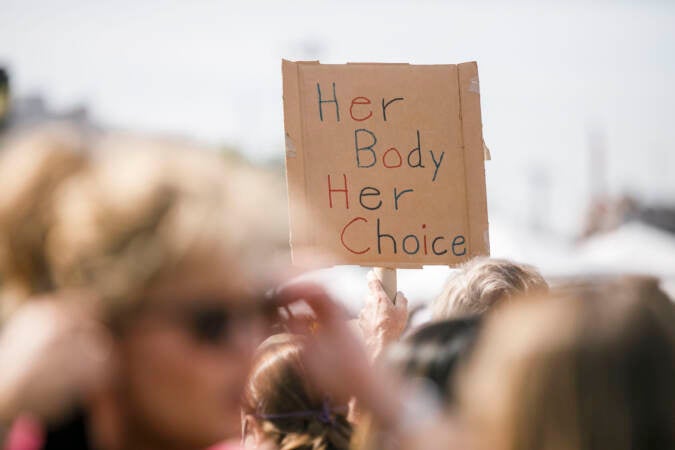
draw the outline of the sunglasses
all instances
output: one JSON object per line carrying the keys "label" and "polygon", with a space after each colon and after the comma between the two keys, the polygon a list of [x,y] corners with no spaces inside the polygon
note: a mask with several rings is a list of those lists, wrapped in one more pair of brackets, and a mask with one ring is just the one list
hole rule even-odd
{"label": "sunglasses", "polygon": [[279,297],[273,290],[265,294],[255,296],[244,302],[238,302],[237,306],[233,306],[234,302],[211,298],[193,299],[181,305],[171,305],[162,304],[139,311],[146,315],[163,318],[179,326],[189,334],[196,342],[209,346],[220,346],[226,343],[236,329],[241,329],[254,325],[260,325],[263,332],[266,336],[291,331],[295,333],[312,334],[316,331],[316,318],[311,314],[307,314],[310,310],[306,304],[299,298],[291,299]]}
{"label": "sunglasses", "polygon": [[211,300],[195,300],[186,305],[170,308],[161,308],[155,312],[186,330],[195,341],[208,346],[219,346],[227,342],[236,328],[241,329],[258,323],[265,329],[271,329],[278,320],[279,315],[277,306],[269,298],[252,300],[244,306],[231,307],[225,304],[227,302],[219,302]]}

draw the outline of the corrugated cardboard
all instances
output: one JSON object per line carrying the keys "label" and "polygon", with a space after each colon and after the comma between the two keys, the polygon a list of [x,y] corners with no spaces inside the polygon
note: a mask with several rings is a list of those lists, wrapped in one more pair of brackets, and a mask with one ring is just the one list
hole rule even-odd
{"label": "corrugated cardboard", "polygon": [[477,65],[473,62],[456,65],[360,64],[327,65],[316,62],[293,62],[284,60],[282,65],[286,140],[286,161],[290,216],[291,242],[295,263],[301,263],[299,256],[319,255],[330,264],[352,264],[389,267],[415,267],[432,264],[456,265],[474,256],[489,254],[488,227],[484,171],[485,147],[483,143]]}

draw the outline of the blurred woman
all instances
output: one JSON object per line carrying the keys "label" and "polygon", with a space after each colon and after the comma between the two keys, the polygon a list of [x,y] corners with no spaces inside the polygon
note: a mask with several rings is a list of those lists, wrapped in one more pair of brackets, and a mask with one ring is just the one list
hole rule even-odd
{"label": "blurred woman", "polygon": [[[72,407],[73,392],[88,384],[88,380],[100,377],[103,370],[100,356],[106,352],[101,340],[89,338],[98,334],[99,327],[79,308],[64,308],[61,301],[55,301],[55,282],[46,243],[55,220],[56,193],[69,178],[88,170],[90,161],[83,136],[69,129],[53,126],[10,138],[0,157],[0,177],[3,181],[3,188],[0,192],[0,273],[2,280],[0,292],[0,421],[0,443],[4,432],[20,414],[28,413],[49,421],[59,418]],[[21,421],[34,429],[27,420]]]}
{"label": "blurred woman", "polygon": [[489,319],[467,371],[462,377],[462,405],[466,422],[477,450],[536,450],[557,449],[582,450],[674,449],[675,445],[675,307],[654,281],[634,280],[602,286],[592,285],[564,298],[552,298],[545,302],[530,301],[516,302]]}
{"label": "blurred woman", "polygon": [[278,334],[265,341],[259,350],[244,397],[242,427],[244,440],[248,448],[256,448],[266,444],[275,449],[286,450],[340,450],[349,448],[352,431],[352,425],[347,421],[348,407],[348,399],[332,398],[312,384],[312,378],[306,369],[302,360],[302,352],[306,350],[305,337],[298,335]]}
{"label": "blurred woman", "polygon": [[[50,223],[37,237],[26,240],[25,247],[38,246],[44,254],[51,284],[43,291],[51,297],[50,305],[58,311],[46,317],[53,324],[59,316],[68,321],[98,322],[97,334],[70,333],[66,336],[87,340],[86,349],[99,349],[97,360],[105,360],[105,370],[97,371],[96,383],[88,383],[75,376],[69,404],[76,405],[48,418],[17,400],[18,410],[38,419],[43,426],[39,449],[59,447],[54,440],[65,439],[63,448],[199,449],[238,435],[240,402],[255,348],[263,338],[267,320],[263,293],[267,271],[257,264],[272,250],[263,233],[265,221],[256,212],[256,193],[261,192],[255,177],[244,183],[239,175],[227,170],[215,155],[184,151],[159,141],[103,141],[91,143],[92,162],[88,168],[65,179],[53,193],[38,192],[40,198],[50,198]],[[54,374],[69,373],[69,360],[54,361],[48,369],[30,359],[20,371],[23,378],[14,385],[48,385]],[[79,327],[63,326],[42,344],[42,357],[69,342],[59,330]],[[17,224],[30,227],[33,215],[27,214]],[[67,308],[75,308],[84,319],[79,320]],[[4,334],[5,349],[11,347],[11,338]]]}

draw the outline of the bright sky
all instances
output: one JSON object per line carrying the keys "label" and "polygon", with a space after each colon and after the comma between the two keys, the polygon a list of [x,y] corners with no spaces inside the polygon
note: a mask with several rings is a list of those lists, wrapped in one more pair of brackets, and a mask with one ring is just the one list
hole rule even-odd
{"label": "bright sky", "polygon": [[[186,135],[209,142],[235,145],[255,160],[283,156],[283,134],[280,59],[319,59],[323,62],[371,61],[425,63],[454,63],[476,59],[479,63],[485,140],[494,157],[487,167],[490,210],[525,219],[540,209],[545,225],[566,233],[575,229],[589,196],[589,135],[594,134],[607,147],[607,177],[611,192],[630,191],[649,199],[664,198],[675,203],[675,1],[628,2],[344,1],[152,1],[124,0],[115,2],[0,0],[0,62],[10,66],[16,96],[42,91],[55,109],[85,102],[100,122],[119,128]],[[548,191],[532,184],[535,178],[547,179]]]}

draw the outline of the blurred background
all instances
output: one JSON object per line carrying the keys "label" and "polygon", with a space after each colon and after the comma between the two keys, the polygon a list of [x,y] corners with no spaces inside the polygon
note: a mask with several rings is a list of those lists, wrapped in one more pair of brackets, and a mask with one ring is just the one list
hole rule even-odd
{"label": "blurred background", "polygon": [[[511,258],[538,266],[551,281],[587,274],[641,273],[659,276],[672,295],[675,288],[675,2],[665,0],[580,2],[510,1],[247,1],[156,1],[122,0],[117,2],[0,0],[0,135],[54,120],[73,121],[88,130],[122,134],[139,133],[187,143],[199,151],[216,151],[232,162],[276,175],[280,188],[269,193],[285,203],[281,59],[320,61],[326,63],[363,62],[455,63],[477,60],[479,68],[484,137],[493,157],[486,165],[492,256]],[[415,302],[427,301],[438,292],[449,271],[448,267],[429,267],[422,270],[399,270],[399,287]],[[344,267],[323,270],[310,275],[327,283],[347,304],[358,305],[365,290],[364,268]],[[284,210],[270,217],[270,226],[288,227]]]}

